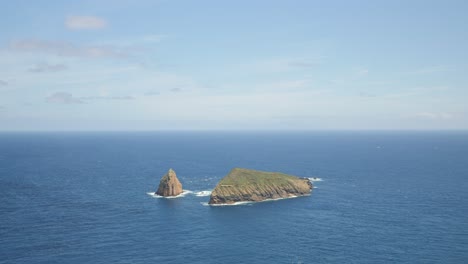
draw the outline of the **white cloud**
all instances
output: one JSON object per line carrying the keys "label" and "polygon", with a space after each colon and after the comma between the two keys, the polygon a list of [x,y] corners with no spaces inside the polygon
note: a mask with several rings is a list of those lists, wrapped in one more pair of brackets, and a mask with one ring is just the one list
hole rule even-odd
{"label": "white cloud", "polygon": [[153,96],[160,95],[160,92],[156,91],[149,91],[143,94],[146,96]]}
{"label": "white cloud", "polygon": [[301,68],[310,68],[315,66],[319,63],[315,62],[308,61],[302,60],[293,60],[288,62],[288,66],[292,67]]}
{"label": "white cloud", "polygon": [[291,80],[281,80],[269,82],[263,82],[248,84],[228,84],[220,86],[218,90],[221,91],[233,91],[229,93],[232,93],[237,90],[236,94],[249,92],[249,94],[256,93],[260,94],[271,93],[295,93],[299,92],[304,91],[312,92],[317,94],[322,92],[322,90],[317,88],[312,85],[312,81],[309,79],[293,79]]}
{"label": "white cloud", "polygon": [[175,93],[183,91],[182,90],[182,89],[178,87],[174,87],[176,88],[171,88],[170,91]]}
{"label": "white cloud", "polygon": [[75,30],[94,30],[106,28],[108,24],[107,21],[101,18],[93,16],[68,16],[65,21],[65,25],[68,29]]}
{"label": "white cloud", "polygon": [[157,34],[153,34],[151,35],[147,35],[142,37],[138,39],[137,37],[136,42],[154,43],[156,43],[161,42],[165,37],[166,39],[166,35]]}
{"label": "white cloud", "polygon": [[45,98],[46,102],[51,103],[70,104],[80,104],[84,103],[81,99],[74,97],[71,93],[61,92],[57,92]]}
{"label": "white cloud", "polygon": [[370,72],[369,71],[368,69],[360,69],[357,74],[361,76],[366,75]]}
{"label": "white cloud", "polygon": [[439,65],[437,66],[433,66],[425,67],[415,70],[406,72],[406,74],[429,74],[433,73],[450,71],[451,69],[448,67],[443,65]]}
{"label": "white cloud", "polygon": [[128,95],[124,96],[84,96],[78,97],[74,96],[70,93],[64,92],[57,92],[47,97],[46,98],[46,102],[51,103],[72,104],[83,104],[87,102],[87,101],[104,100],[133,100],[136,98]]}
{"label": "white cloud", "polygon": [[28,70],[29,72],[38,73],[51,72],[55,72],[62,71],[68,69],[68,66],[64,64],[56,64],[40,63],[42,64],[37,64],[32,67],[29,69]]}
{"label": "white cloud", "polygon": [[422,112],[415,114],[415,117],[424,119],[439,120],[446,120],[454,118],[454,117],[452,114],[448,113],[443,113],[425,112]]}
{"label": "white cloud", "polygon": [[84,100],[120,100],[132,100],[136,99],[132,96],[128,96],[129,95],[125,96],[92,96],[80,97],[77,99]]}
{"label": "white cloud", "polygon": [[372,98],[377,97],[377,95],[373,93],[365,92],[360,92],[359,95],[361,97],[368,98]]}
{"label": "white cloud", "polygon": [[285,72],[296,70],[307,69],[315,67],[320,64],[320,58],[315,59],[295,58],[275,58],[273,59],[267,59],[254,61],[240,66],[243,70],[262,72],[270,73]]}
{"label": "white cloud", "polygon": [[281,81],[264,84],[262,84],[257,86],[257,90],[265,90],[269,91],[276,90],[290,90],[301,89],[305,88],[310,87],[310,80],[304,79],[298,79],[300,80],[295,80]]}
{"label": "white cloud", "polygon": [[105,46],[86,46],[76,45],[68,42],[60,41],[52,41],[33,39],[25,40],[14,41],[10,43],[10,48],[15,51],[24,52],[37,52],[51,54],[58,56],[69,57],[99,58],[121,58],[126,57],[129,55],[118,48],[109,45]]}

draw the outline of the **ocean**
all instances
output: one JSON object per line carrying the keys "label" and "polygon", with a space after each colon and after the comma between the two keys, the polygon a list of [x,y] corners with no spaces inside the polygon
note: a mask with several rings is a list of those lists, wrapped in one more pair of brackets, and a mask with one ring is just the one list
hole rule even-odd
{"label": "ocean", "polygon": [[[342,131],[316,132],[42,132],[0,133],[0,263],[216,263],[468,263],[468,132]],[[311,196],[234,206],[208,207],[209,194],[219,180],[236,167],[282,172],[303,177],[318,177]],[[185,196],[173,199],[155,198],[147,194],[156,191],[160,179],[170,168],[174,169],[186,192]]]}

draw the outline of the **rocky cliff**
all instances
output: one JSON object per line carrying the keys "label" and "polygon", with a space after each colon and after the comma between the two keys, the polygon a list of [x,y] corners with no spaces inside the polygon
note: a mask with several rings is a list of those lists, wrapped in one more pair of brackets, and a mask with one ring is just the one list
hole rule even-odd
{"label": "rocky cliff", "polygon": [[178,179],[174,170],[170,169],[169,169],[168,173],[162,177],[157,191],[156,194],[162,196],[176,196],[182,193],[183,192],[182,185]]}
{"label": "rocky cliff", "polygon": [[294,176],[281,173],[271,172],[266,172],[239,168],[235,168],[217,184],[211,195],[209,204],[230,204],[238,202],[249,201],[255,202],[270,199],[287,198],[306,195],[310,194],[312,189],[312,183],[306,178],[301,178]]}

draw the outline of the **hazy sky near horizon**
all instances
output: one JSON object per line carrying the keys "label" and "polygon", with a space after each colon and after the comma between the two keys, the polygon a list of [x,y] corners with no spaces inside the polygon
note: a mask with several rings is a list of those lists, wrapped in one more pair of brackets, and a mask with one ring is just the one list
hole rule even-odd
{"label": "hazy sky near horizon", "polygon": [[84,0],[80,1],[0,1],[0,130],[146,130],[219,129],[468,129],[468,1],[243,1],[177,1]]}

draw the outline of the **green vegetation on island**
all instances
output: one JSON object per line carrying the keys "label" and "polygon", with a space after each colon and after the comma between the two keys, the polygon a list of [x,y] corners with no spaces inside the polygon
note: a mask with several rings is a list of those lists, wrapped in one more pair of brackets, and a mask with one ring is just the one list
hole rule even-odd
{"label": "green vegetation on island", "polygon": [[295,176],[277,172],[268,172],[239,168],[235,168],[217,184],[211,195],[209,204],[230,204],[238,202],[251,201],[253,202],[271,199],[288,198],[311,194],[312,184],[308,178],[300,178]]}

